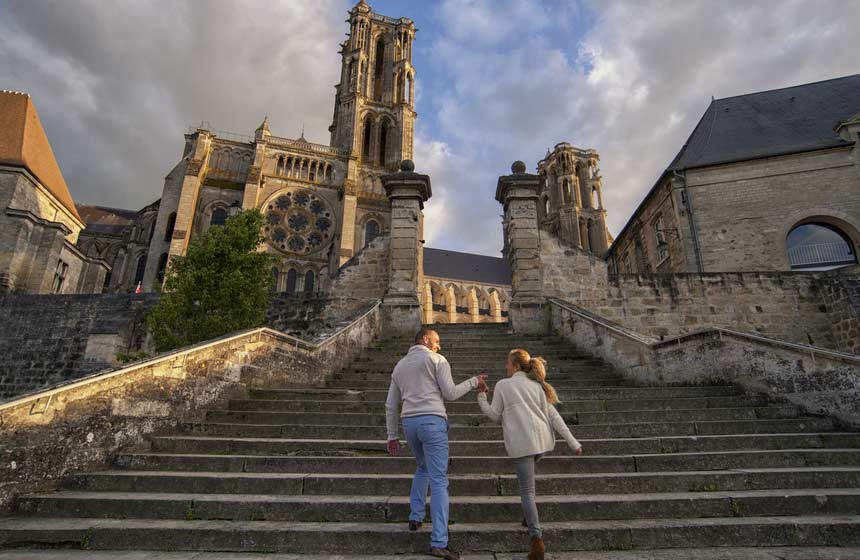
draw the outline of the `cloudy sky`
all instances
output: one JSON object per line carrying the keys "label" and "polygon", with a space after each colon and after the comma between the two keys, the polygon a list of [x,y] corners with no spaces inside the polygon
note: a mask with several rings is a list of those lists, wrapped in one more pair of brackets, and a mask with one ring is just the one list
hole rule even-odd
{"label": "cloudy sky", "polygon": [[[688,136],[711,99],[860,73],[856,52],[860,5],[857,0],[680,0],[676,1],[472,0],[371,0],[375,12],[414,19],[419,30],[414,48],[417,88],[416,170],[431,174],[434,196],[426,206],[428,245],[497,256],[500,248],[500,206],[492,199],[498,175],[508,173],[511,162],[521,158],[532,170],[548,148],[561,141],[599,150],[610,230],[616,233]],[[304,123],[308,140],[327,144],[335,84],[339,76],[338,43],[344,39],[346,12],[354,2],[338,0],[0,0],[0,88],[30,92],[75,200],[136,210],[160,197],[164,176],[180,158],[186,128],[206,120],[215,129],[250,134],[268,114],[274,135],[297,137]]]}

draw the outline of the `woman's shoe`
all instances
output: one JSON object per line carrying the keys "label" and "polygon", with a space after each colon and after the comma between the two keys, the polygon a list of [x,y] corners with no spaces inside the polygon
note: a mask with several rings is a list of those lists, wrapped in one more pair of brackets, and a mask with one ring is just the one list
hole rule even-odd
{"label": "woman's shoe", "polygon": [[531,542],[530,551],[528,556],[528,560],[544,560],[545,556],[545,548],[543,539],[540,537],[532,537]]}

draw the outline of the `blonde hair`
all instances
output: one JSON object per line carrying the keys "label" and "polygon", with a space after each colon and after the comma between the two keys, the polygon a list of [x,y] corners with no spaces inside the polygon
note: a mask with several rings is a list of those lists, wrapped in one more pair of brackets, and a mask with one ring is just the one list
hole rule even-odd
{"label": "blonde hair", "polygon": [[532,358],[526,349],[514,349],[509,352],[509,358],[514,365],[527,374],[529,378],[538,382],[542,385],[543,389],[550,404],[556,404],[560,402],[556,391],[550,384],[546,382],[546,360],[541,357],[536,357]]}

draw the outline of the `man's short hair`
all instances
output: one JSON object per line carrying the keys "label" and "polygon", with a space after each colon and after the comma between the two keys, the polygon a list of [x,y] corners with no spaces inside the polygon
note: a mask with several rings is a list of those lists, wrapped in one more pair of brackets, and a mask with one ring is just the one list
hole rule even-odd
{"label": "man's short hair", "polygon": [[428,327],[424,327],[419,330],[415,336],[414,343],[416,344],[420,344],[425,336],[429,336],[430,333],[434,333],[437,332],[433,329]]}

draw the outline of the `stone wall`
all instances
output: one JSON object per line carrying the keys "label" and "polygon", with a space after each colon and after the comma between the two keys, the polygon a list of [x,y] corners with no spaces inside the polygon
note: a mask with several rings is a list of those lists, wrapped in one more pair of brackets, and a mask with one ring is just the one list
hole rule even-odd
{"label": "stone wall", "polygon": [[822,281],[823,298],[830,315],[831,330],[835,341],[835,347],[844,351],[860,355],[860,269],[856,267],[850,269],[845,269],[825,275]]}
{"label": "stone wall", "polygon": [[[851,311],[845,306],[850,293],[856,294],[858,280],[821,273],[785,272],[716,273],[706,274],[634,274],[608,275],[605,262],[577,249],[561,246],[555,238],[544,233],[541,240],[541,259],[545,297],[556,297],[576,304],[637,333],[656,338],[680,335],[711,327],[723,327],[826,348],[849,351],[857,350],[857,306]],[[838,336],[834,324],[840,325]]]}
{"label": "stone wall", "polygon": [[9,295],[0,297],[0,357],[0,400],[24,393],[46,385],[77,378],[87,373],[117,365],[117,354],[138,351],[143,344],[145,335],[144,314],[158,299],[153,295]]}
{"label": "stone wall", "polygon": [[335,277],[331,280],[326,307],[322,315],[322,320],[328,323],[332,323],[346,319],[361,311],[371,302],[381,299],[385,293],[388,286],[389,268],[389,236],[383,235],[376,238],[357,254],[340,267]]}
{"label": "stone wall", "polygon": [[354,321],[319,343],[309,343],[266,328],[259,328],[216,339],[109,372],[99,374],[0,405],[0,514],[9,512],[17,494],[49,490],[68,473],[107,468],[115,453],[144,448],[148,434],[171,430],[181,422],[202,421],[206,409],[245,395],[250,387],[319,386],[333,373],[348,365],[380,331],[379,305],[375,305]]}
{"label": "stone wall", "polygon": [[640,383],[663,385],[677,383],[689,384],[736,383],[749,393],[766,395],[770,398],[799,405],[809,413],[832,416],[851,428],[860,428],[860,356],[839,353],[806,345],[788,343],[759,336],[718,329],[710,329],[662,341],[655,341],[570,303],[553,300],[550,305],[553,330],[564,337],[577,347],[602,358],[622,373]]}

